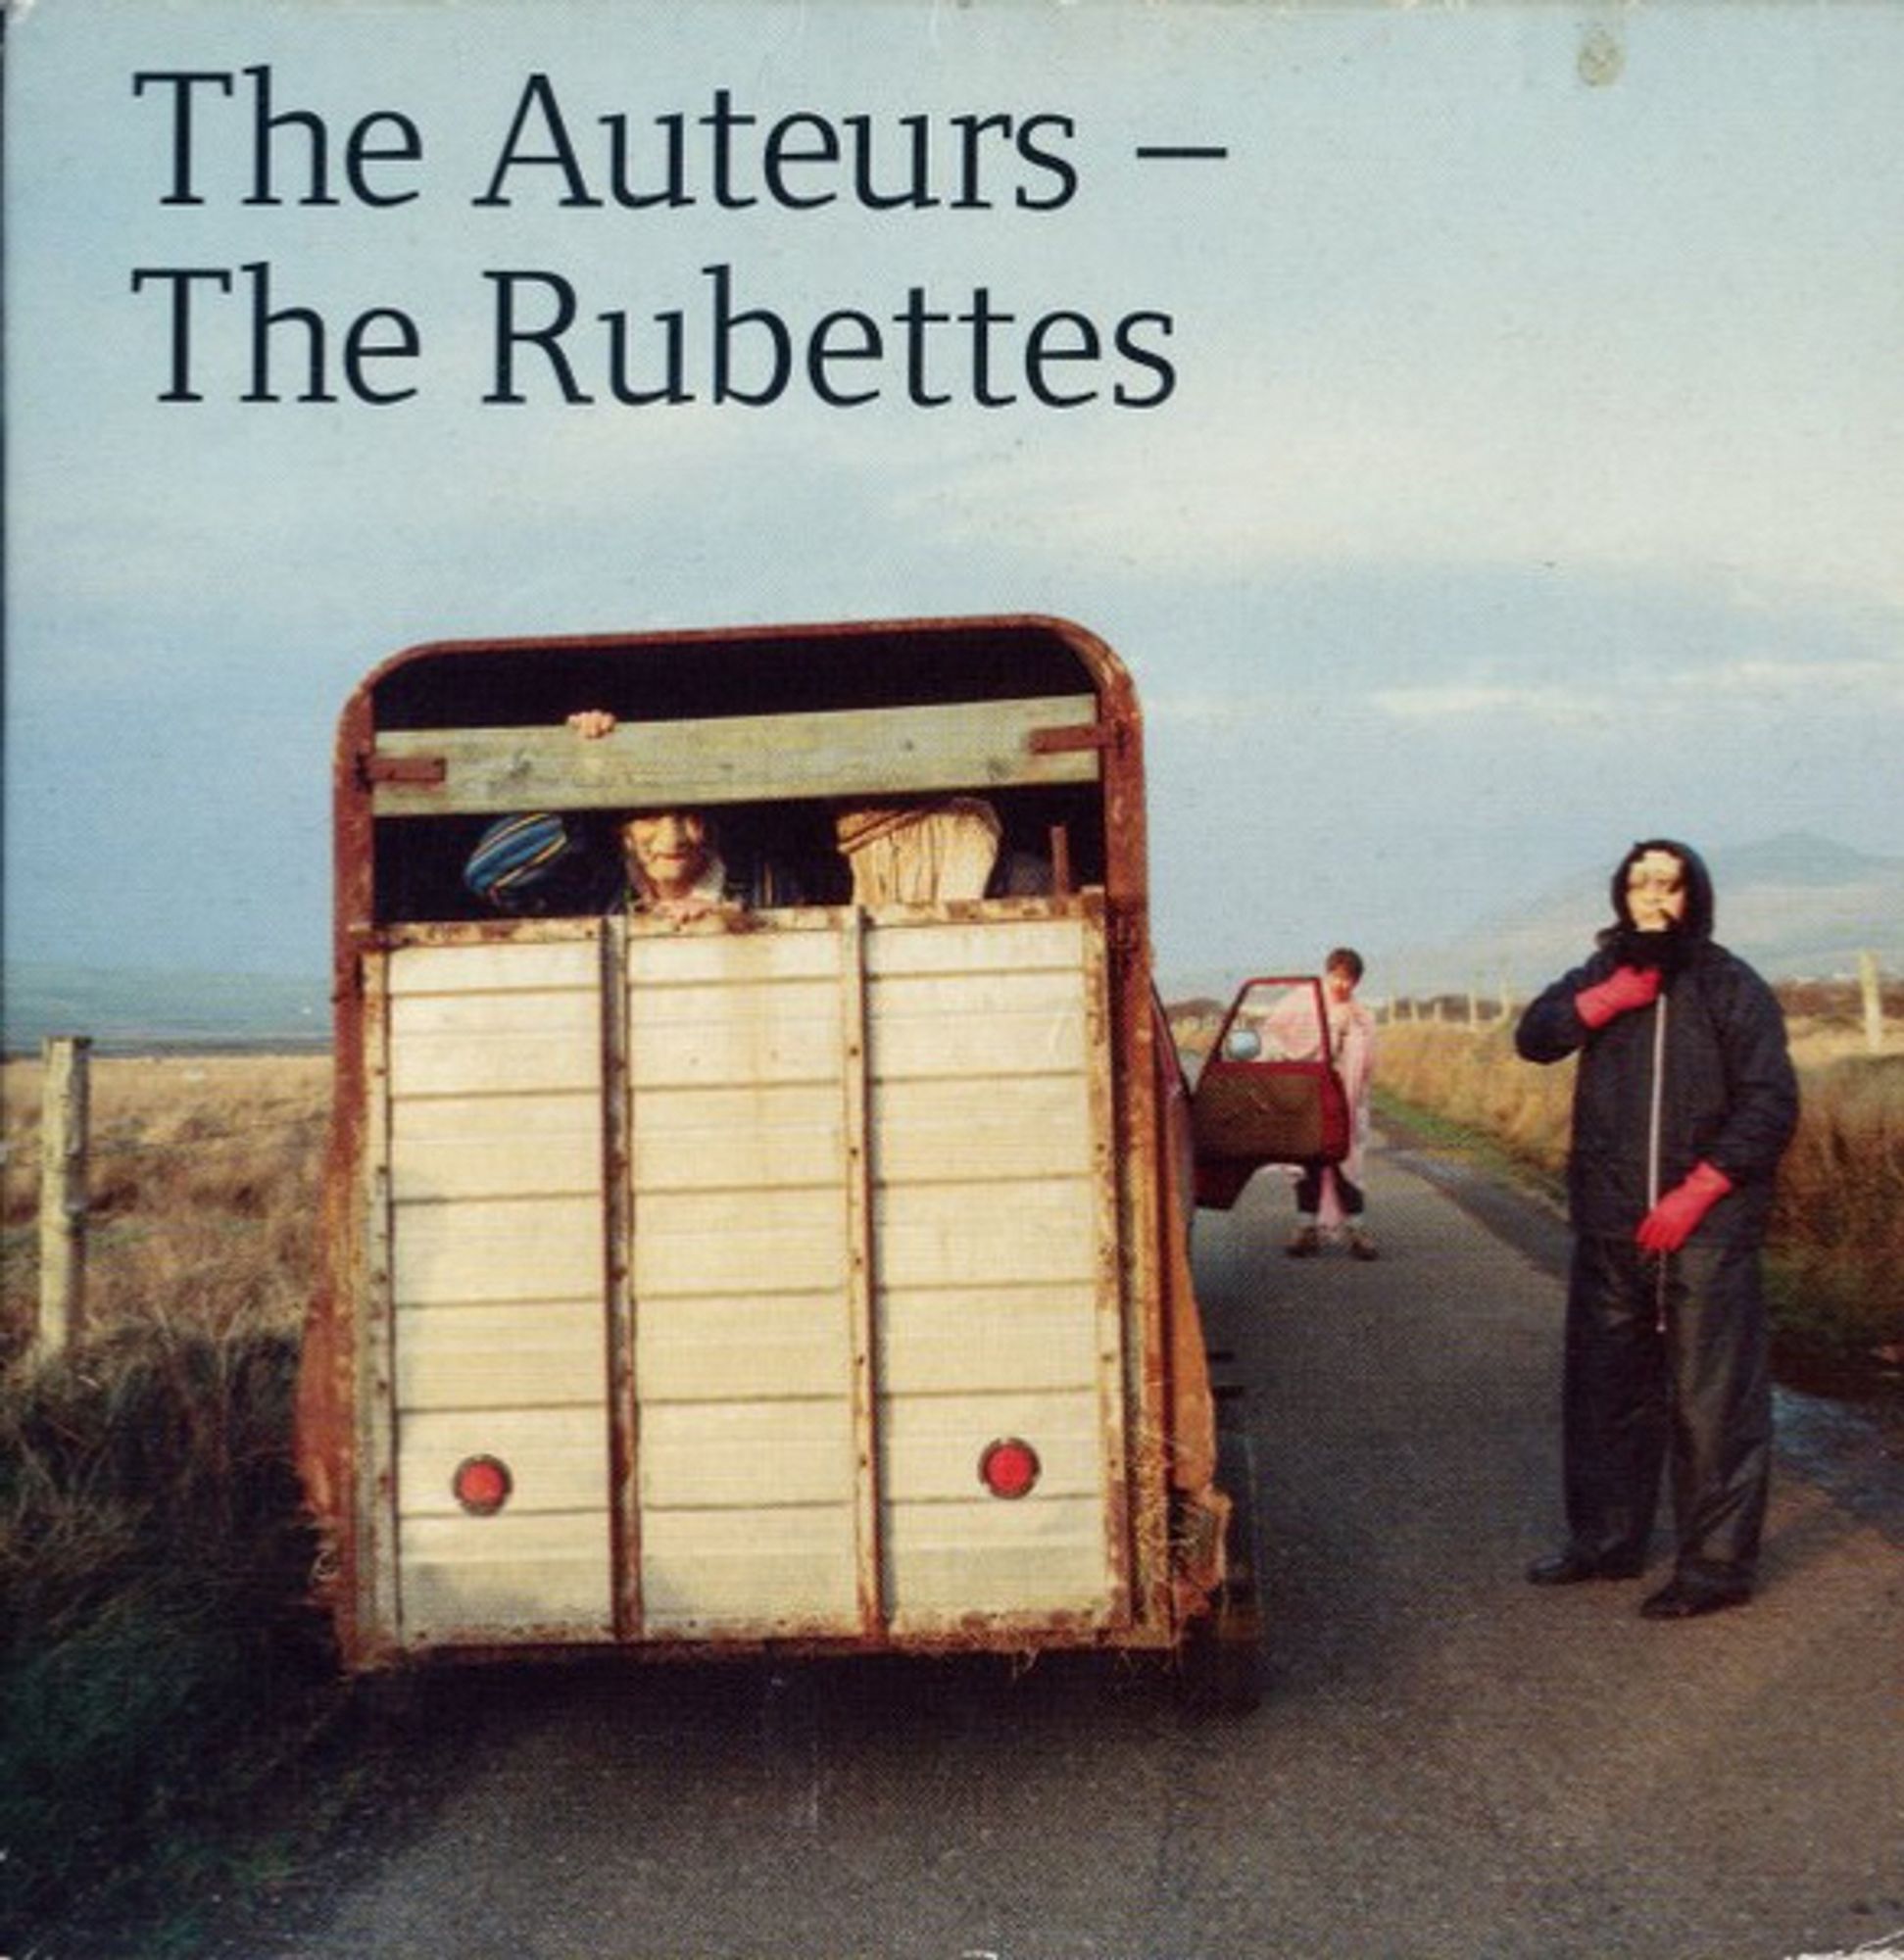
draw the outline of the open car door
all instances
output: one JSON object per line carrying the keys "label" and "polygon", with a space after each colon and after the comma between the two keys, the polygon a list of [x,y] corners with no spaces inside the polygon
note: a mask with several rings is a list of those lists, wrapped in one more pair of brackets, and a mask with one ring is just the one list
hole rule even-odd
{"label": "open car door", "polygon": [[1321,979],[1311,976],[1266,976],[1247,979],[1227,1011],[1194,1092],[1192,1109],[1196,1204],[1209,1209],[1230,1209],[1255,1170],[1265,1165],[1343,1161],[1351,1140],[1350,1111],[1333,1050]]}

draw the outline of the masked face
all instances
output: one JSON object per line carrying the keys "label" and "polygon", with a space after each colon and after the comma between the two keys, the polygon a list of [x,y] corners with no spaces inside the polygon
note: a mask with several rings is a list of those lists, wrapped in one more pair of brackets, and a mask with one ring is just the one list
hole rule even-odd
{"label": "masked face", "polygon": [[705,819],[694,811],[668,811],[632,816],[621,828],[622,849],[645,891],[663,902],[688,897],[709,862]]}
{"label": "masked face", "polygon": [[1684,922],[1686,906],[1684,868],[1680,858],[1668,852],[1652,850],[1643,853],[1629,868],[1625,887],[1627,909],[1635,929],[1641,933],[1664,933]]}

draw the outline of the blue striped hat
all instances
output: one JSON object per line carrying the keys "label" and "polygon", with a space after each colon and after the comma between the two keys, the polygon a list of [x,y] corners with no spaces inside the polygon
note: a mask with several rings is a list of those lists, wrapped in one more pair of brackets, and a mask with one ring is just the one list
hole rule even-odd
{"label": "blue striped hat", "polygon": [[505,909],[517,909],[553,881],[559,868],[583,847],[562,817],[545,811],[505,816],[484,831],[464,867],[464,882],[477,898]]}

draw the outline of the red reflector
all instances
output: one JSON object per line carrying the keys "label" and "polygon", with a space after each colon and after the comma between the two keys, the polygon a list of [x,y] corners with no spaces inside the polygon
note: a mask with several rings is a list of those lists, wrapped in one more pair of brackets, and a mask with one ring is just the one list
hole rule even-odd
{"label": "red reflector", "polygon": [[506,1464],[492,1455],[476,1455],[464,1459],[454,1472],[452,1489],[457,1501],[467,1511],[476,1515],[490,1515],[502,1509],[512,1494],[513,1478]]}
{"label": "red reflector", "polygon": [[979,1465],[980,1482],[997,1497],[1011,1499],[1022,1497],[1033,1489],[1041,1473],[1040,1459],[1030,1445],[1015,1437],[993,1442],[983,1452]]}

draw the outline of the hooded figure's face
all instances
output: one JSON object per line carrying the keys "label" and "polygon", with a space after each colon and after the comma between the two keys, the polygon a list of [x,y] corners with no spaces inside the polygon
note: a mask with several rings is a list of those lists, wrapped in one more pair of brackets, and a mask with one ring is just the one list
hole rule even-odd
{"label": "hooded figure's face", "polygon": [[1684,924],[1687,903],[1685,867],[1677,855],[1661,849],[1649,849],[1634,858],[1627,868],[1624,892],[1625,910],[1635,930],[1646,934],[1668,932]]}
{"label": "hooded figure's face", "polygon": [[1702,859],[1692,848],[1671,838],[1650,838],[1635,844],[1612,875],[1611,896],[1616,915],[1616,924],[1600,936],[1600,943],[1624,963],[1675,972],[1692,957],[1712,934],[1715,907],[1711,880]]}

